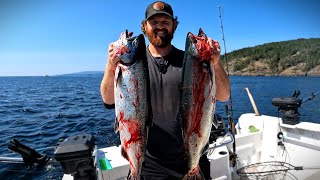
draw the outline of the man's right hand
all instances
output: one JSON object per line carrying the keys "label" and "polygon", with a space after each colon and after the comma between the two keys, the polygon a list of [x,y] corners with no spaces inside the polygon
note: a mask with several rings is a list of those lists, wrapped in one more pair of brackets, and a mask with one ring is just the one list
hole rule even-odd
{"label": "man's right hand", "polygon": [[108,58],[106,67],[105,71],[100,87],[100,89],[102,97],[104,103],[108,105],[111,105],[115,103],[114,98],[114,83],[115,71],[117,67],[117,65],[120,60],[114,50],[114,46],[113,42],[109,44],[108,51]]}
{"label": "man's right hand", "polygon": [[112,71],[114,73],[117,66],[117,64],[120,60],[115,51],[114,50],[114,46],[113,42],[109,44],[108,53],[107,69],[110,71]]}

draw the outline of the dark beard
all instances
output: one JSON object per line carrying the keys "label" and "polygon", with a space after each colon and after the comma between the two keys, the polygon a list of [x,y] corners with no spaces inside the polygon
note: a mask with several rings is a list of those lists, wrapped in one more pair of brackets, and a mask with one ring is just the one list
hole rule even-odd
{"label": "dark beard", "polygon": [[165,47],[170,44],[172,39],[173,39],[173,33],[168,33],[168,30],[167,32],[165,36],[166,37],[156,37],[155,33],[148,31],[147,30],[146,34],[151,44],[155,46],[160,48]]}

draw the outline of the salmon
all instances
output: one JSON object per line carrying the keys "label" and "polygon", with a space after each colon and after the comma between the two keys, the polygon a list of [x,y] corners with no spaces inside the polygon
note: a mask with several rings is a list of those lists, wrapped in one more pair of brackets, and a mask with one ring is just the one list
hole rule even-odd
{"label": "salmon", "polygon": [[212,62],[210,62],[211,56],[214,50],[207,42],[207,36],[200,28],[198,37],[190,32],[187,34],[185,51],[183,72],[183,76],[181,92],[181,117],[183,132],[183,136],[186,155],[188,159],[188,172],[184,177],[184,179],[204,179],[199,167],[199,161],[209,140],[210,133],[214,117],[216,100],[215,95],[216,90],[215,83],[215,74]]}
{"label": "salmon", "polygon": [[150,115],[149,92],[148,87],[149,89],[148,69],[146,57],[146,48],[144,36],[141,34],[131,38],[132,33],[128,34],[126,30],[126,33],[122,33],[119,40],[114,43],[114,47],[120,61],[117,65],[114,82],[115,104],[116,121],[115,124],[115,133],[120,132],[121,150],[122,156],[128,160],[130,165],[130,174],[128,179],[140,179],[141,168],[145,153],[146,147],[148,129],[147,125],[150,119]]}

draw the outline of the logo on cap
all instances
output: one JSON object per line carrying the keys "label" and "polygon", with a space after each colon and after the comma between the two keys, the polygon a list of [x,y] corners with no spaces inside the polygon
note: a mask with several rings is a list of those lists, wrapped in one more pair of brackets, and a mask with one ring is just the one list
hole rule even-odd
{"label": "logo on cap", "polygon": [[154,9],[156,10],[160,10],[164,9],[164,4],[161,2],[156,2],[153,6]]}

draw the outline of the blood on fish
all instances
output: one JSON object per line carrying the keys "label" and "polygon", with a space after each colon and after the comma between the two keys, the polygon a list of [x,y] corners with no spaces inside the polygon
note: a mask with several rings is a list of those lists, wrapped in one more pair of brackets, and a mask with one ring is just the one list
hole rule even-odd
{"label": "blood on fish", "polygon": [[212,97],[212,103],[215,104],[216,103],[216,99],[213,95]]}
{"label": "blood on fish", "polygon": [[133,87],[129,88],[131,89],[127,91],[131,93],[135,92],[135,99],[136,100],[132,101],[132,105],[136,107],[139,105],[139,93],[138,88],[139,90],[139,84],[137,80],[138,79],[136,79],[132,76],[130,79],[131,84],[133,84]]}
{"label": "blood on fish", "polygon": [[199,37],[192,34],[191,34],[194,39],[195,39],[197,43],[196,44],[196,48],[198,53],[198,57],[200,60],[201,61],[205,60],[209,60],[214,50],[207,42],[207,38],[203,37]]}
{"label": "blood on fish", "polygon": [[[140,123],[136,120],[132,119],[125,119],[125,117],[124,112],[120,112],[120,116],[119,121],[121,125],[120,126],[122,130],[127,130],[130,135],[129,139],[123,138],[124,141],[123,142],[122,146],[124,151],[123,155],[125,154],[124,158],[125,158],[129,161],[131,169],[132,176],[135,177],[136,177],[135,171],[136,172],[134,163],[132,162],[132,158],[131,160],[126,152],[132,145],[133,144],[137,144],[142,141],[142,136],[141,129],[138,127],[141,127]],[[135,155],[136,159],[134,160],[140,161],[140,157],[143,155],[139,151],[135,153]]]}
{"label": "blood on fish", "polygon": [[132,100],[132,105],[136,107],[138,107],[138,99],[136,98],[133,102]]}
{"label": "blood on fish", "polygon": [[185,70],[183,76],[187,81],[183,80],[183,86],[192,86],[183,93],[183,104],[182,108],[183,114],[183,122],[185,122],[184,129],[184,141],[185,149],[188,159],[188,172],[183,179],[204,179],[199,168],[199,160],[209,137],[210,129],[211,117],[214,110],[215,97],[214,90],[215,92],[214,76],[214,72],[210,63],[212,52],[213,54],[213,48],[209,45],[208,40],[204,33],[199,31],[199,37],[192,34],[193,33],[188,34],[186,50],[189,56],[185,56],[184,60],[186,61],[184,67],[188,70]]}
{"label": "blood on fish", "polygon": [[124,146],[125,148],[129,148],[131,143],[135,143],[141,141],[142,137],[141,129],[139,128],[140,126],[139,121],[132,119],[125,119],[124,116],[124,112],[120,112],[120,117],[119,121],[122,125],[121,126],[127,130],[130,135],[130,138],[128,139],[124,139]]}
{"label": "blood on fish", "polygon": [[196,167],[192,169],[192,170],[188,172],[188,176],[192,177],[196,175],[197,174],[199,174],[199,170],[200,170],[199,166],[196,166]]}
{"label": "blood on fish", "polygon": [[146,142],[146,134],[148,129],[145,125],[147,115],[149,112],[147,107],[141,108],[141,104],[147,101],[146,81],[147,73],[147,65],[143,59],[137,59],[139,56],[144,57],[145,55],[141,54],[145,48],[144,36],[141,34],[134,39],[136,40],[127,39],[128,37],[127,33],[122,33],[119,40],[114,45],[115,51],[120,59],[120,63],[118,63],[118,69],[119,73],[116,79],[115,94],[116,92],[115,105],[118,122],[118,128],[120,135],[121,144],[123,151],[123,157],[129,161],[131,173],[131,179],[140,179],[140,177],[142,162],[144,158]]}
{"label": "blood on fish", "polygon": [[197,100],[197,103],[195,103],[191,110],[191,125],[187,131],[188,133],[189,138],[191,136],[190,135],[195,133],[200,137],[202,136],[201,131],[201,122],[203,115],[203,107],[205,100],[205,95],[204,97],[205,90],[206,80],[208,76],[207,76],[206,72],[203,71],[200,65],[200,63],[196,62],[195,61],[194,72],[193,70],[192,80],[194,85],[192,88],[192,92],[193,100]]}
{"label": "blood on fish", "polygon": [[116,54],[121,55],[127,54],[129,52],[129,48],[126,46],[122,45],[116,49]]}

